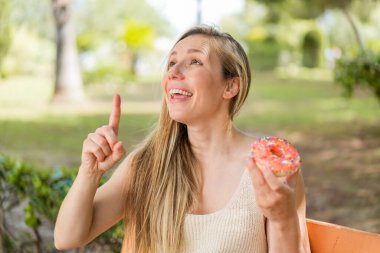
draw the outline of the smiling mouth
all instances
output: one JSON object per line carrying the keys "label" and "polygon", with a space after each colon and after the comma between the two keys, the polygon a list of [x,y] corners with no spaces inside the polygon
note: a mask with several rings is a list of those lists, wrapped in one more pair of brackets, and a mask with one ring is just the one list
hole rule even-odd
{"label": "smiling mouth", "polygon": [[180,98],[191,97],[193,94],[189,92],[183,90],[177,89],[170,89],[169,92],[170,96],[172,99],[177,97]]}

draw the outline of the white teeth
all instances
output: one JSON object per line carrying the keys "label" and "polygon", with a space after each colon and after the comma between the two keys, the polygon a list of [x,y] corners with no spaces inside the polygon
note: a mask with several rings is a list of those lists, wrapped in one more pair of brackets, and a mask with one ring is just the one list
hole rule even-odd
{"label": "white teeth", "polygon": [[192,93],[188,92],[178,89],[170,89],[169,92],[170,95],[178,94],[188,96],[190,96],[188,97],[192,96]]}

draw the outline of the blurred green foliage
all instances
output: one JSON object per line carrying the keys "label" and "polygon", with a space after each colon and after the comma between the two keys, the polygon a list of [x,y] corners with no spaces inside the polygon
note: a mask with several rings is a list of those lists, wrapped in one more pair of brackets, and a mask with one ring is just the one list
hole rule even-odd
{"label": "blurred green foliage", "polygon": [[[23,162],[11,159],[0,154],[0,196],[1,210],[10,212],[5,203],[12,202],[16,204],[24,201],[28,202],[24,211],[24,223],[34,231],[34,238],[40,238],[38,228],[41,226],[43,218],[54,224],[60,205],[67,193],[74,180],[77,173],[77,169],[57,168],[38,168]],[[122,224],[120,223],[96,239],[92,244],[104,245],[104,252],[120,252],[123,235]],[[22,242],[12,240],[6,240],[6,250],[12,250],[19,253]],[[43,249],[42,241],[38,239],[34,241],[34,245],[38,252],[49,252]],[[22,238],[26,241],[30,241],[32,238]],[[106,181],[108,177],[104,177],[102,183]],[[11,208],[15,206],[11,204]]]}
{"label": "blurred green foliage", "polygon": [[127,70],[124,68],[120,66],[106,65],[99,65],[92,69],[88,70],[84,70],[82,71],[82,75],[83,79],[86,84],[111,83],[116,84],[124,84],[128,81],[132,80],[136,77],[131,73],[131,70]]}
{"label": "blurred green foliage", "polygon": [[335,81],[341,85],[344,90],[344,94],[348,97],[352,97],[355,88],[364,87],[371,90],[374,94],[380,103],[380,53],[376,53],[368,50],[366,51],[360,51],[356,56],[352,57],[343,57],[336,62],[336,66],[334,70],[335,77]]}
{"label": "blurred green foliage", "polygon": [[[281,49],[280,60],[280,65],[287,65],[291,63],[308,67],[317,67],[323,65],[321,51],[323,47],[338,47],[344,51],[359,47],[364,48],[363,40],[367,42],[373,38],[379,37],[373,34],[367,26],[370,26],[376,29],[376,17],[378,10],[379,0],[341,0],[337,1],[317,0],[310,0],[306,1],[300,0],[256,0],[247,1],[247,7],[244,11],[254,13],[243,18],[252,26],[261,26],[266,30],[271,32],[273,37],[283,45]],[[310,31],[317,28],[320,34]],[[284,51],[287,54],[285,62],[283,55]],[[274,54],[268,53],[269,59]],[[262,59],[257,57],[256,62]],[[264,11],[260,12],[261,7]],[[249,8],[254,5],[255,8]],[[308,25],[305,21],[309,21]]]}
{"label": "blurred green foliage", "polygon": [[320,63],[321,49],[321,37],[320,33],[316,30],[311,30],[306,33],[303,40],[302,47],[302,51],[303,55],[302,62],[303,66],[307,67],[312,68],[318,67]]}
{"label": "blurred green foliage", "polygon": [[246,44],[248,48],[248,57],[252,68],[256,70],[271,70],[277,67],[278,63],[279,55],[282,49],[282,44],[279,42],[277,30],[278,32],[277,25],[259,24],[250,29],[244,39]]}
{"label": "blurred green foliage", "polygon": [[3,73],[2,68],[2,63],[10,48],[11,44],[11,34],[10,13],[10,4],[8,0],[0,0],[0,78],[1,78],[5,77],[5,73]]}
{"label": "blurred green foliage", "polygon": [[95,37],[96,37],[95,33],[90,31],[86,31],[81,33],[76,36],[76,44],[79,52],[85,52],[90,51],[96,47],[96,41]]}
{"label": "blurred green foliage", "polygon": [[[102,83],[111,83],[124,84],[129,80],[134,80],[137,74],[137,62],[144,56],[151,52],[155,40],[158,33],[162,36],[168,35],[170,26],[168,22],[164,17],[145,1],[135,0],[116,0],[111,2],[107,2],[100,0],[91,0],[77,6],[76,13],[77,46],[83,59],[90,59],[92,63],[91,66],[83,65],[82,72],[85,84]],[[98,19],[101,12],[102,18]]]}
{"label": "blurred green foliage", "polygon": [[120,34],[123,30],[126,20],[132,19],[141,24],[142,23],[149,26],[157,33],[164,35],[168,35],[170,26],[169,22],[146,1],[138,0],[115,0],[111,1],[95,0],[90,0],[88,1],[82,1],[82,3],[76,6],[76,29],[78,34],[85,33],[93,33],[93,37],[96,42],[102,42],[117,39]]}
{"label": "blurred green foliage", "polygon": [[156,35],[154,29],[148,24],[140,22],[132,18],[128,18],[125,23],[123,32],[121,36],[122,41],[126,44],[127,48],[131,50],[136,51],[147,49],[151,49],[153,46],[153,41]]}
{"label": "blurred green foliage", "polygon": [[[149,28],[153,35],[159,34],[165,36],[171,34],[169,22],[158,11],[145,1],[137,0],[116,0],[112,1],[92,0],[84,1],[70,1],[72,5],[77,47],[80,55],[81,65],[84,75],[105,77],[105,79],[98,79],[97,82],[112,82],[108,76],[101,73],[104,68],[115,68],[112,74],[119,75],[114,78],[120,80],[125,80],[125,76],[120,70],[126,71],[129,78],[131,75],[131,62],[137,62],[148,51],[146,45],[146,35],[144,43],[136,44],[126,44],[122,37],[126,35],[125,25],[128,20],[132,20]],[[0,0],[0,13],[9,9],[9,22],[0,21],[0,38],[5,37],[6,33],[1,30],[4,24],[9,24],[12,29],[14,40],[3,69],[8,75],[39,74],[45,75],[52,73],[52,65],[55,55],[55,27],[52,10],[52,2],[48,0]],[[145,53],[135,54],[137,45]],[[132,61],[127,59],[132,51],[134,57]],[[0,42],[0,52],[6,49]],[[153,45],[154,36],[148,44]],[[129,38],[132,33],[128,32]],[[40,64],[35,64],[36,60]]]}
{"label": "blurred green foliage", "polygon": [[269,37],[265,38],[261,40],[247,40],[248,48],[248,55],[252,68],[258,70],[270,70],[275,68],[278,64],[278,58],[281,51],[281,45],[275,37]]}
{"label": "blurred green foliage", "polygon": [[147,23],[142,22],[132,18],[127,18],[124,25],[122,34],[120,35],[122,41],[125,45],[127,49],[128,53],[129,67],[129,73],[134,77],[136,74],[137,62],[140,52],[147,51],[153,48],[154,38],[155,40],[156,35],[155,31],[153,27]]}
{"label": "blurred green foliage", "polygon": [[8,1],[11,7],[11,19],[14,30],[21,28],[25,28],[30,31],[34,33],[39,37],[50,40],[53,43],[55,36],[55,26],[52,14],[51,0],[27,0],[29,1],[21,0],[4,0]]}

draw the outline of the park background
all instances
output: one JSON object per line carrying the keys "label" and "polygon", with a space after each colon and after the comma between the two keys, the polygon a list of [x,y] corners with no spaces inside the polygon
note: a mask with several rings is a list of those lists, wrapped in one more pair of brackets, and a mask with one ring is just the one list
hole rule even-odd
{"label": "park background", "polygon": [[[179,35],[193,24],[202,23],[214,25],[231,34],[241,42],[248,54],[252,65],[253,77],[250,94],[245,105],[236,119],[236,126],[255,136],[274,135],[288,139],[300,151],[307,198],[307,217],[380,234],[380,0],[307,0],[240,0],[236,1],[196,0],[115,0],[111,1],[91,0],[0,0],[0,252],[55,252],[52,233],[55,218],[59,205],[72,182],[79,164],[82,142],[88,134],[108,121],[113,94],[120,93],[122,97],[122,112],[120,138],[130,152],[154,126],[160,108],[161,94],[160,82],[169,48]],[[123,236],[120,224],[77,252],[119,252]]]}

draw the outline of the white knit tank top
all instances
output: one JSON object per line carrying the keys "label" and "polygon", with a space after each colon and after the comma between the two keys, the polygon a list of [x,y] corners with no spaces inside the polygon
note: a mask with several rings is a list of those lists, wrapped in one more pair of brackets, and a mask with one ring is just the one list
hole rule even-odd
{"label": "white knit tank top", "polygon": [[248,171],[246,169],[243,174],[240,182],[233,196],[227,205],[222,209],[210,214],[200,215],[188,214],[185,220],[185,253],[267,253],[267,243],[266,239],[264,218],[260,210],[256,204],[253,187],[251,181]]}

